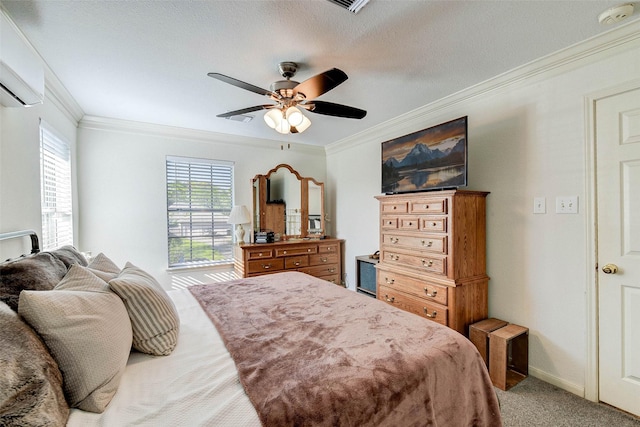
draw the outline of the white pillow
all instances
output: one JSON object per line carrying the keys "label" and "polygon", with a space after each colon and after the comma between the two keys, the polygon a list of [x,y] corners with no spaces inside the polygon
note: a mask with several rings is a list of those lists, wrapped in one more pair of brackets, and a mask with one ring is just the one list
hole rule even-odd
{"label": "white pillow", "polygon": [[173,350],[177,343],[179,328],[179,318],[175,306],[166,292],[152,276],[128,262],[117,277],[109,281],[109,288],[122,298],[129,314],[133,331],[133,347],[140,352],[155,355],[169,355]]}
{"label": "white pillow", "polygon": [[74,264],[59,284],[51,291],[23,291],[20,295],[18,311],[44,341],[59,366],[63,376],[63,386],[69,405],[91,412],[103,412],[117,390],[119,383],[130,353],[132,338],[131,324],[124,305],[118,296],[109,291],[107,284],[84,267]]}

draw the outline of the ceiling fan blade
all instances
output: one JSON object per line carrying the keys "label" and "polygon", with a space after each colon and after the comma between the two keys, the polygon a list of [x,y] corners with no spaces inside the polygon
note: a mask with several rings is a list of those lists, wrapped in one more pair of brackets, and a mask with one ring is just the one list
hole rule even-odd
{"label": "ceiling fan blade", "polygon": [[265,109],[275,108],[275,105],[258,105],[260,106],[255,106],[242,109],[228,112],[216,115],[216,117],[225,118],[229,117],[248,113]]}
{"label": "ceiling fan blade", "polygon": [[207,75],[213,78],[235,86],[258,94],[270,97],[277,99],[281,99],[280,95],[272,91],[261,88],[228,76],[218,73],[208,73]]}
{"label": "ceiling fan blade", "polygon": [[304,94],[307,100],[315,99],[317,97],[333,89],[348,79],[348,76],[342,71],[336,68],[333,68],[308,79],[297,85],[294,89],[295,92]]}
{"label": "ceiling fan blade", "polygon": [[315,113],[326,115],[346,118],[361,119],[365,117],[367,113],[365,110],[359,109],[357,108],[335,103],[320,101],[314,101],[307,104],[298,104]]}

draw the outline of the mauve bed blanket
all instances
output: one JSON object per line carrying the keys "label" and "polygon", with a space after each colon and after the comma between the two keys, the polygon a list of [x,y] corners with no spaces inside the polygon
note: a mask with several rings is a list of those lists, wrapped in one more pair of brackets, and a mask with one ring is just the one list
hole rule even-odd
{"label": "mauve bed blanket", "polygon": [[501,420],[497,398],[483,361],[473,345],[457,332],[384,303],[302,273],[286,272],[209,285],[192,286],[190,290],[217,328],[236,364],[240,379],[264,426],[501,426]]}

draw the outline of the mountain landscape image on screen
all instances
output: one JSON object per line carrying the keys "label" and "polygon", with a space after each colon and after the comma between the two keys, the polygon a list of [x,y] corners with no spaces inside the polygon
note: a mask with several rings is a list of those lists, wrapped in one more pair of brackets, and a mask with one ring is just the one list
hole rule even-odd
{"label": "mountain landscape image on screen", "polygon": [[382,193],[396,193],[460,187],[466,185],[467,135],[466,116],[443,124],[382,143]]}

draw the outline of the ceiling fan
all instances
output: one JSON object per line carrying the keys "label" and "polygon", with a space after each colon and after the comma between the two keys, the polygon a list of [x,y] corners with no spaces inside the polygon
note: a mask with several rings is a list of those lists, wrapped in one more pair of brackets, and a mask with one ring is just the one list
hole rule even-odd
{"label": "ceiling fan", "polygon": [[215,117],[225,118],[261,110],[269,110],[264,116],[264,120],[270,127],[283,134],[294,133],[301,133],[309,127],[312,122],[299,110],[301,108],[314,113],[344,118],[361,119],[368,113],[362,109],[314,99],[333,89],[348,79],[347,75],[341,70],[334,68],[309,78],[301,83],[291,80],[298,70],[298,64],[291,62],[280,62],[279,67],[280,74],[286,79],[271,83],[270,91],[219,73],[207,73],[210,77],[252,92],[266,96],[276,103],[255,106],[219,114]]}

